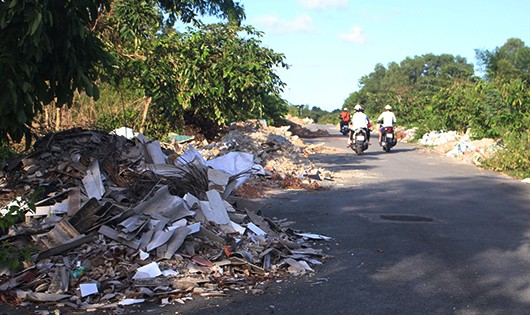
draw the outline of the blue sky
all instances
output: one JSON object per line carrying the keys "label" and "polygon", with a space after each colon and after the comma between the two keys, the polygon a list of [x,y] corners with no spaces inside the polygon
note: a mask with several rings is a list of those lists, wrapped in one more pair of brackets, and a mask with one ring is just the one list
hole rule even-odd
{"label": "blue sky", "polygon": [[265,33],[262,39],[263,45],[285,55],[291,69],[277,71],[281,78],[287,84],[282,95],[290,104],[316,106],[329,111],[340,108],[349,94],[359,89],[358,82],[361,77],[370,73],[378,62],[386,66],[391,62],[399,62],[408,57],[420,56],[429,53],[440,54],[447,53],[464,57],[471,63],[476,64],[475,49],[492,50],[504,44],[509,37],[521,38],[530,47],[530,0],[446,0],[442,1],[394,0],[238,0],[245,7],[246,19],[243,24],[250,25]]}

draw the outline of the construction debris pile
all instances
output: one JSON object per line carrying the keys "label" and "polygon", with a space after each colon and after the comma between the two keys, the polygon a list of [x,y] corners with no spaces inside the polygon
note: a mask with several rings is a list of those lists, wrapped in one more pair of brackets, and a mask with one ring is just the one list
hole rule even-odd
{"label": "construction debris pile", "polygon": [[478,140],[471,140],[469,133],[461,134],[455,131],[432,131],[432,132],[424,134],[419,143],[425,146],[435,147],[436,151],[451,157],[461,158],[463,160],[476,165],[480,165],[498,149],[498,144],[495,140],[486,138]]}
{"label": "construction debris pile", "polygon": [[277,127],[271,127],[251,121],[233,124],[230,130],[220,141],[203,146],[198,149],[202,155],[208,159],[219,157],[229,152],[240,151],[252,153],[255,157],[254,162],[262,166],[265,171],[265,176],[259,177],[252,177],[246,185],[247,186],[272,188],[296,188],[317,189],[321,188],[320,181],[324,179],[331,179],[334,175],[325,169],[317,168],[307,157],[317,152],[322,148],[318,145],[305,145],[298,135],[302,133],[303,137],[326,134],[328,132],[320,130],[313,132],[299,126],[293,130],[291,126]]}
{"label": "construction debris pile", "polygon": [[273,172],[281,169],[291,173],[312,168],[302,158],[306,151],[288,141],[287,129],[279,128],[276,133],[253,128],[247,139],[236,128],[220,142],[201,149],[203,154],[190,145],[180,151],[170,150],[158,141],[151,141],[140,134],[128,136],[76,129],[51,134],[36,142],[34,153],[12,162],[5,168],[1,185],[2,216],[12,215],[11,210],[27,207],[29,196],[37,197],[34,211],[27,212],[25,220],[0,233],[0,240],[18,248],[31,248],[31,259],[15,271],[3,269],[0,276],[0,297],[4,302],[19,305],[47,302],[81,309],[114,308],[146,301],[155,301],[161,303],[182,303],[196,296],[223,296],[230,288],[245,288],[248,292],[261,293],[266,282],[277,277],[310,272],[326,258],[322,252],[311,247],[312,242],[330,239],[325,236],[298,231],[290,227],[292,222],[262,216],[260,203],[243,198],[234,193],[250,178],[257,176],[273,176]]}

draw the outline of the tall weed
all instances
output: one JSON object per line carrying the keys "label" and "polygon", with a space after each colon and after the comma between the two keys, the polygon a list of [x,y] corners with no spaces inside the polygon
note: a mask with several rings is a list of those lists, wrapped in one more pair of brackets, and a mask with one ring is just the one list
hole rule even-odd
{"label": "tall weed", "polygon": [[511,176],[518,178],[526,178],[530,177],[530,131],[524,132],[515,132],[507,133],[503,138],[503,145],[499,151],[497,151],[495,155],[485,161],[485,166],[493,170],[506,173]]}

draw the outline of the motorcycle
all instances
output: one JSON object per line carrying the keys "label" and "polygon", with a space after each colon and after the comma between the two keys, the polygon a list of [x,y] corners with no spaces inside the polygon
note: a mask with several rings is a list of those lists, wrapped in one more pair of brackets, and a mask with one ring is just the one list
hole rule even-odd
{"label": "motorcycle", "polygon": [[382,132],[381,138],[380,145],[385,152],[389,152],[393,146],[394,147],[397,143],[397,139],[395,137],[394,128],[392,127],[383,127]]}
{"label": "motorcycle", "polygon": [[348,125],[346,124],[344,124],[340,130],[340,131],[344,136],[348,136],[350,129]]}
{"label": "motorcycle", "polygon": [[368,149],[369,144],[368,144],[366,131],[362,128],[358,128],[352,132],[352,142],[351,149],[355,151],[357,155],[361,155],[364,151]]}

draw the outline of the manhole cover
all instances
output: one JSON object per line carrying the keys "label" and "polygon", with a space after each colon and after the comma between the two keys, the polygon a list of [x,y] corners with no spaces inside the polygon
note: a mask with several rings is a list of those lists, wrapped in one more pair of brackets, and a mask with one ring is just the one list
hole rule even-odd
{"label": "manhole cover", "polygon": [[419,216],[411,215],[380,215],[380,218],[384,220],[396,221],[415,222],[432,222],[433,218]]}

